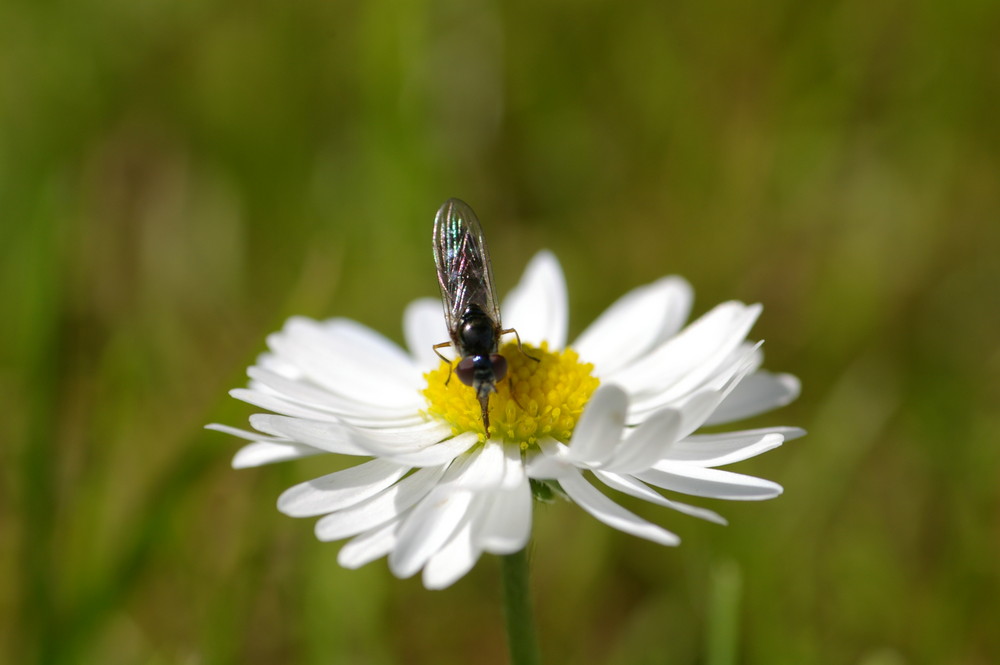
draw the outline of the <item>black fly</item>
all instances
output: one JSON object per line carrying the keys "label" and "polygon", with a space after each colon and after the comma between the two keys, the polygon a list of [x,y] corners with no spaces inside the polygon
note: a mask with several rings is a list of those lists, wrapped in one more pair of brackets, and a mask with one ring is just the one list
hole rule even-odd
{"label": "black fly", "polygon": [[445,319],[451,341],[434,345],[435,352],[447,362],[437,349],[453,345],[461,359],[455,370],[461,382],[474,388],[481,407],[484,426],[488,436],[489,430],[488,406],[490,394],[496,391],[496,383],[507,375],[507,360],[497,352],[500,336],[512,332],[517,335],[515,329],[502,329],[499,307],[494,288],[491,262],[480,223],[471,208],[461,200],[453,198],[444,203],[436,214],[433,232],[433,247],[438,279],[441,288]]}

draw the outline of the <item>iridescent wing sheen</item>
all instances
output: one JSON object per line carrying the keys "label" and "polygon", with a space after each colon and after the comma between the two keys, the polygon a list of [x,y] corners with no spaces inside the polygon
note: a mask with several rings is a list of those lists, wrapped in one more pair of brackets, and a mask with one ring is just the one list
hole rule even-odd
{"label": "iridescent wing sheen", "polygon": [[476,305],[491,318],[495,327],[500,329],[500,312],[494,288],[492,270],[489,254],[481,226],[473,210],[463,201],[453,198],[444,203],[438,211],[435,219],[433,233],[433,247],[438,279],[441,290],[446,323],[453,342],[458,346],[457,332],[461,318],[471,305]]}

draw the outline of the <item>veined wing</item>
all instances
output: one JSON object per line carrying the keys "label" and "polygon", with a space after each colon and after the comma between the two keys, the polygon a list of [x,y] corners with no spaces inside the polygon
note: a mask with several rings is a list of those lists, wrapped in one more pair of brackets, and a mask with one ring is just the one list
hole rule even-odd
{"label": "veined wing", "polygon": [[481,226],[473,210],[463,201],[453,198],[445,202],[438,211],[434,221],[433,238],[434,255],[438,279],[441,288],[445,318],[449,333],[454,341],[460,319],[470,306],[475,305],[492,318],[496,327],[500,328],[500,312],[494,288],[491,262]]}

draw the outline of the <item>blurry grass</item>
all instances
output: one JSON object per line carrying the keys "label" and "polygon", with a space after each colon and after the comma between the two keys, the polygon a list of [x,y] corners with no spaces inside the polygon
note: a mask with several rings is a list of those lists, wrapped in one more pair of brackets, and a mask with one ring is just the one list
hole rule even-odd
{"label": "blurry grass", "polygon": [[[0,353],[0,394],[6,407],[0,441],[0,661],[49,663],[504,663],[495,561],[487,557],[456,587],[438,594],[390,577],[383,562],[349,572],[335,565],[336,546],[313,541],[309,523],[278,516],[272,502],[283,488],[327,470],[319,460],[237,473],[227,467],[237,443],[199,429],[208,420],[241,424],[249,410],[226,397],[271,332],[290,314],[353,317],[399,340],[401,309],[414,297],[436,294],[428,244],[431,215],[448,195],[466,198],[485,220],[501,291],[512,285],[532,252],[555,249],[568,272],[574,332],[625,290],[673,271],[693,281],[699,313],[728,297],[765,303],[755,335],[767,339],[768,366],[803,378],[801,401],[758,422],[804,425],[811,436],[737,468],[783,482],[787,495],[766,504],[713,506],[732,521],[726,529],[624,502],[682,535],[681,549],[667,550],[609,531],[567,504],[538,508],[534,552],[538,614],[547,662],[990,663],[1000,660],[1000,522],[998,250],[1000,246],[999,8],[984,1],[729,5],[638,3],[529,6],[474,3],[187,3],[78,1],[0,4],[0,301],[6,306]],[[731,655],[705,647],[725,624],[719,561],[731,561],[742,582]]]}

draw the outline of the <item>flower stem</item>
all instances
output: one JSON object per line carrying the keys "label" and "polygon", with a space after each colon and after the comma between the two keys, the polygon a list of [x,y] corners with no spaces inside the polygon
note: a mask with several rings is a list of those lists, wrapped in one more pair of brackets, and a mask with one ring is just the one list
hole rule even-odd
{"label": "flower stem", "polygon": [[503,585],[504,606],[511,665],[539,665],[540,661],[529,590],[529,569],[526,548],[519,552],[501,557]]}

